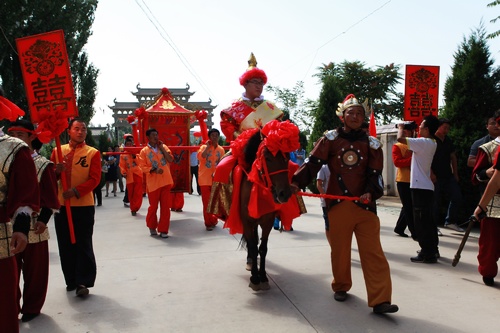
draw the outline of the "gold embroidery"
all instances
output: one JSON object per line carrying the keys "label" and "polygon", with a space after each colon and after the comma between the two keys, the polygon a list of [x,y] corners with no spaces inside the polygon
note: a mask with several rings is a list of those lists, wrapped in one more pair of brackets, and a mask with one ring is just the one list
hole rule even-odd
{"label": "gold embroidery", "polygon": [[2,259],[10,257],[13,255],[10,250],[10,242],[12,235],[13,229],[11,221],[6,223],[0,223],[0,259]]}
{"label": "gold embroidery", "polygon": [[35,224],[38,220],[37,215],[33,215],[31,219],[30,232],[29,230],[28,237],[28,243],[36,243],[48,240],[50,237],[49,232],[47,227],[44,232],[40,234],[36,234],[34,228]]}

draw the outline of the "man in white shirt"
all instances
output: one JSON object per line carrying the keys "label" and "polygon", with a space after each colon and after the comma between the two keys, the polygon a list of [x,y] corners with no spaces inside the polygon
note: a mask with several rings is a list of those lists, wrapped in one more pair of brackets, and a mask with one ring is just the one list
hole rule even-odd
{"label": "man in white shirt", "polygon": [[407,144],[413,155],[411,166],[410,187],[412,196],[414,220],[416,235],[421,249],[416,257],[411,257],[411,262],[422,263],[436,263],[438,255],[438,247],[437,224],[433,217],[434,185],[431,179],[431,166],[434,154],[436,150],[437,144],[434,138],[434,134],[439,126],[439,120],[434,116],[427,116],[423,120],[419,128],[419,133],[420,137],[414,138],[404,137],[403,132],[404,124],[398,124],[398,142]]}

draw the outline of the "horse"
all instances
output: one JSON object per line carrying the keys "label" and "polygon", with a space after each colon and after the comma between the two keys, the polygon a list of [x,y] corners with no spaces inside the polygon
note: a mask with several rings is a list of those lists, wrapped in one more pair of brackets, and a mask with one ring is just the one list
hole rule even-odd
{"label": "horse", "polygon": [[[293,194],[290,184],[290,152],[296,150],[299,145],[298,137],[299,129],[290,122],[280,122],[275,120],[269,123],[261,130],[255,129],[244,145],[239,164],[243,168],[239,190],[239,211],[241,222],[243,226],[243,234],[242,241],[246,243],[247,257],[251,263],[251,274],[249,287],[255,291],[270,289],[269,281],[266,272],[266,257],[268,249],[268,238],[278,211],[286,204]],[[259,240],[258,225],[262,230],[260,245]],[[256,260],[260,254],[260,265]]]}

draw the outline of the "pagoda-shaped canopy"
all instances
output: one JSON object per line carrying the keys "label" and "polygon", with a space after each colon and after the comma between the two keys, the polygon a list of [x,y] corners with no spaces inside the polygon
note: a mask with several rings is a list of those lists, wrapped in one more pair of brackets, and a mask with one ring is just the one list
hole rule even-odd
{"label": "pagoda-shaped canopy", "polygon": [[181,113],[188,113],[191,115],[195,113],[183,107],[175,101],[171,94],[167,88],[162,88],[160,94],[150,103],[149,107],[146,108],[146,112],[158,112]]}
{"label": "pagoda-shaped canopy", "polygon": [[175,146],[190,146],[190,126],[195,116],[195,112],[187,109],[176,102],[167,88],[162,88],[160,93],[151,101],[144,105],[145,115],[140,123],[140,135],[142,138],[142,142],[148,142],[145,133],[148,128],[153,128],[157,130],[161,141],[170,148],[173,154],[174,160],[170,165],[170,170],[174,180],[173,192],[190,192],[190,187],[191,177],[189,160],[190,154],[190,150]]}
{"label": "pagoda-shaped canopy", "polygon": [[[141,88],[139,82],[136,87],[137,91],[130,93],[138,100],[133,102],[121,102],[114,99],[114,105],[108,106],[112,111],[115,121],[113,125],[116,128],[121,128],[127,131],[130,125],[126,118],[130,115],[134,115],[136,109],[142,106],[149,107],[153,105],[162,94],[162,89],[158,88]],[[185,88],[169,88],[171,99],[184,108],[191,111],[206,110],[208,114],[206,121],[208,128],[212,128],[213,124],[212,118],[213,116],[214,110],[217,106],[212,105],[212,100],[204,101],[191,101],[190,98],[196,93],[189,91],[190,87],[187,83]],[[196,119],[191,124],[191,128],[199,123]],[[165,105],[167,108],[168,104]]]}

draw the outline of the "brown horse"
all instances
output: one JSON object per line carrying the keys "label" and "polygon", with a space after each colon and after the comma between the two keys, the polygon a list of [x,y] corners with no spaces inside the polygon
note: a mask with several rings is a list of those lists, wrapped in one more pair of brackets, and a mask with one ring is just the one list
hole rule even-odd
{"label": "brown horse", "polygon": [[[291,123],[285,122],[276,123],[269,125],[274,129],[274,133],[264,127],[263,131],[258,131],[249,138],[243,151],[244,157],[244,165],[251,166],[251,170],[248,166],[242,177],[240,191],[240,216],[243,227],[243,239],[246,243],[249,262],[251,261],[251,275],[249,287],[255,290],[266,290],[270,288],[266,272],[266,261],[268,238],[274,222],[278,207],[286,203],[292,195],[289,177],[289,153],[298,148],[298,130],[294,124],[291,128]],[[258,228],[259,224],[262,230],[259,247],[259,237]],[[282,136],[292,136],[290,141]],[[256,259],[260,254],[260,266]],[[280,144],[282,138],[287,144]],[[283,129],[287,129],[288,133],[283,133]],[[290,127],[293,133],[289,132]],[[257,192],[261,194],[255,196]]]}

